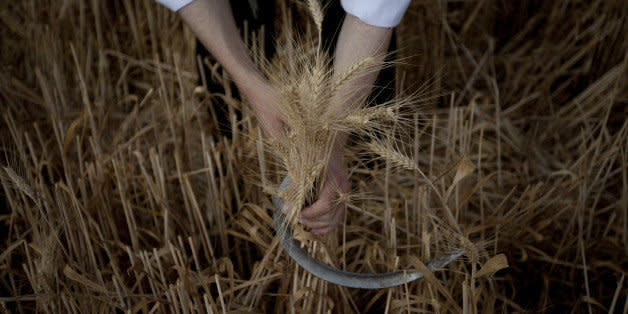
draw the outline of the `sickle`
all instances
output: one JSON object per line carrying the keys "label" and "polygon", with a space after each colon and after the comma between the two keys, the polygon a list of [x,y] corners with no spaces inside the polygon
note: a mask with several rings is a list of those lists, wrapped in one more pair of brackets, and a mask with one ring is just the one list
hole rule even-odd
{"label": "sickle", "polygon": [[[385,273],[360,273],[348,272],[333,268],[313,258],[304,250],[300,247],[300,243],[293,238],[292,230],[284,222],[285,216],[281,211],[283,201],[277,196],[273,196],[273,204],[275,208],[273,216],[275,231],[281,244],[291,258],[297,262],[300,266],[315,276],[326,281],[342,286],[366,289],[378,289],[392,287],[408,283],[424,276],[419,272],[407,272],[401,271]],[[430,271],[444,267],[463,254],[464,250],[456,250],[455,252],[438,257],[430,261],[426,265]],[[290,180],[287,175],[280,185],[280,189],[286,189]],[[278,232],[284,227],[285,232]]]}

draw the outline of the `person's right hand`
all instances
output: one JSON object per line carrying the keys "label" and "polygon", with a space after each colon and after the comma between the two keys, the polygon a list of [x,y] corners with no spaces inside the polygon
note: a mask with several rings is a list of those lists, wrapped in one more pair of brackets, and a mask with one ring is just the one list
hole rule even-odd
{"label": "person's right hand", "polygon": [[250,104],[266,136],[272,139],[279,140],[283,138],[288,126],[281,118],[281,113],[278,109],[278,97],[274,87],[269,82],[260,82],[252,84],[248,84],[239,88],[243,93]]}

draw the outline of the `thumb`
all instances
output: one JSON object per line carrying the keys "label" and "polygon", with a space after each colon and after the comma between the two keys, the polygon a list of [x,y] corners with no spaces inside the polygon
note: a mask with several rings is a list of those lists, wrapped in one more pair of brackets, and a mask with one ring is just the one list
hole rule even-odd
{"label": "thumb", "polygon": [[285,201],[281,209],[282,213],[287,215],[291,207],[291,204],[289,202]]}

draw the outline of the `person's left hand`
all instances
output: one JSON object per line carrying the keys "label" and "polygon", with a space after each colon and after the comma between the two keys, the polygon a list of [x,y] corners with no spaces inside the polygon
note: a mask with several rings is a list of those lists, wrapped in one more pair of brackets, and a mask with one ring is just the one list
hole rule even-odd
{"label": "person's left hand", "polygon": [[347,175],[346,163],[342,157],[332,157],[329,162],[324,180],[324,185],[317,201],[310,206],[301,211],[299,221],[311,229],[311,232],[317,235],[323,235],[333,230],[342,222],[344,215],[345,205],[341,198],[342,195],[350,192],[351,188]]}

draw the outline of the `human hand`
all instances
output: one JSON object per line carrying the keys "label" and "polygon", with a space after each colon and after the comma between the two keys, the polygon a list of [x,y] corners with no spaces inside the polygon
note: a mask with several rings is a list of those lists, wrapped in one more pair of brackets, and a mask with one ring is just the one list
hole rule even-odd
{"label": "human hand", "polygon": [[323,235],[335,229],[343,219],[345,209],[345,205],[343,199],[344,194],[349,193],[351,189],[347,174],[346,163],[342,157],[331,157],[324,178],[323,187],[317,201],[310,206],[301,211],[299,221],[310,228],[311,232],[318,235]]}
{"label": "human hand", "polygon": [[270,83],[263,81],[257,81],[259,82],[247,84],[244,86],[238,86],[249,102],[266,136],[273,139],[282,140],[288,125],[284,122],[278,109],[278,97],[274,87]]}

